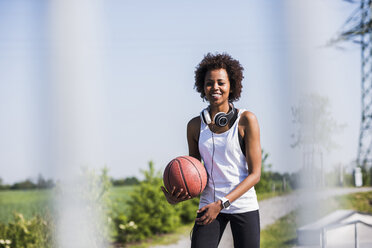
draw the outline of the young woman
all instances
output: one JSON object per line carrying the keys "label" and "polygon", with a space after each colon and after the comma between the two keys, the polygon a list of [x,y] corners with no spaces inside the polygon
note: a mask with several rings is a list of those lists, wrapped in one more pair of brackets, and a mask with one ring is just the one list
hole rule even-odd
{"label": "young woman", "polygon": [[[259,247],[260,237],[259,207],[254,187],[260,180],[261,168],[261,152],[259,128],[257,120],[254,114],[242,109],[236,109],[232,103],[240,98],[242,86],[241,82],[243,78],[243,69],[239,62],[229,55],[225,54],[207,54],[196,68],[195,75],[195,88],[200,93],[201,97],[209,102],[209,107],[202,111],[200,115],[189,121],[187,128],[187,138],[189,150],[189,155],[203,161],[208,174],[208,183],[200,198],[199,208],[192,235],[192,247],[206,248],[211,247],[217,247],[228,222],[230,222],[234,241],[234,247],[245,247],[254,248]],[[182,189],[168,192],[162,187],[164,193],[169,203],[174,204],[190,198]]]}

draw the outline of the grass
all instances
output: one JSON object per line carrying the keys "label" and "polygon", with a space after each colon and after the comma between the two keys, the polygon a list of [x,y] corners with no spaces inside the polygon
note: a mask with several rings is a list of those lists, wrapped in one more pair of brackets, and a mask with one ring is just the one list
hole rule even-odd
{"label": "grass", "polygon": [[281,192],[275,191],[277,192],[271,192],[261,193],[257,193],[257,197],[258,201],[260,201],[274,197],[284,195],[292,193],[290,192]]}
{"label": "grass", "polygon": [[[301,226],[320,218],[338,209],[352,209],[358,211],[370,213],[372,214],[372,204],[370,203],[372,200],[372,192],[364,192],[362,193],[358,193],[334,197],[334,198],[327,199],[327,205],[322,208],[318,208],[316,212],[312,206],[301,208],[301,212],[298,210],[294,211],[287,215],[281,218],[273,224],[261,231],[261,248],[287,248],[295,246],[296,242],[296,229]],[[302,216],[312,216],[304,219]]]}
{"label": "grass", "polygon": [[130,192],[134,189],[132,188],[136,186],[119,186],[115,187],[112,187],[110,192],[109,193],[111,199],[114,200],[125,200],[129,199],[130,196]]}
{"label": "grass", "polygon": [[0,191],[0,222],[7,223],[13,219],[13,213],[15,212],[23,214],[26,219],[31,218],[36,215],[42,215],[46,213],[44,212],[50,211],[52,206],[51,201],[51,197],[52,195],[50,190],[9,190],[5,191]]}
{"label": "grass", "polygon": [[285,248],[294,247],[296,240],[296,230],[297,226],[296,221],[296,212],[291,212],[290,214],[283,217],[278,220],[273,224],[269,226],[263,230],[261,230],[261,246],[259,247],[266,248]]}
{"label": "grass", "polygon": [[[44,215],[47,211],[51,212],[53,205],[53,190],[7,190],[5,191],[0,191],[0,223],[7,223],[13,220],[13,212],[22,213],[25,219],[29,219],[37,215]],[[129,198],[129,192],[133,191],[133,186],[121,186],[119,187],[113,187],[109,193],[111,199],[115,202],[121,206],[117,206],[125,209],[125,200]]]}
{"label": "grass", "polygon": [[358,211],[370,213],[372,214],[372,192],[366,192],[364,193],[358,193],[354,194],[346,195],[337,199],[338,204],[344,208],[349,209],[353,209]]}
{"label": "grass", "polygon": [[[13,219],[13,213],[15,212],[23,214],[26,219],[31,218],[37,214],[42,215],[47,211],[51,211],[53,206],[52,199],[53,194],[52,190],[8,190],[4,191],[0,191],[0,223],[7,223]],[[114,207],[119,207],[125,210],[125,201],[130,198],[130,193],[135,186],[120,186],[116,187],[113,187],[109,193],[112,202],[116,203]],[[273,192],[271,193],[267,193],[257,194],[259,200],[265,199],[284,194],[277,192]]]}
{"label": "grass", "polygon": [[112,187],[110,191],[108,193],[112,203],[112,208],[113,212],[121,213],[124,212],[124,214],[127,210],[127,207],[126,202],[130,197],[130,192],[132,192],[135,186],[115,186],[117,187]]}

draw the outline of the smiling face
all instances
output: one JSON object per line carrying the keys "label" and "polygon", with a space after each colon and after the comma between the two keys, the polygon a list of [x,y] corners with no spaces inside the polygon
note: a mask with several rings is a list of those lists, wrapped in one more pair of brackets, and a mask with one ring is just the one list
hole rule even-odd
{"label": "smiling face", "polygon": [[210,105],[214,105],[219,106],[219,105],[228,104],[229,97],[230,91],[231,93],[230,87],[230,83],[228,75],[225,69],[216,69],[214,70],[209,70],[206,74],[205,76],[204,87],[205,98],[209,101]]}

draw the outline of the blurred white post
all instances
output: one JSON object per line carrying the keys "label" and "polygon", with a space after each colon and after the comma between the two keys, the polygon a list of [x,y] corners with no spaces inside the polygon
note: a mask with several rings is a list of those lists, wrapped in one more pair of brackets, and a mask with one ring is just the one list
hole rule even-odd
{"label": "blurred white post", "polygon": [[354,224],[355,236],[355,248],[359,248],[358,236],[357,227],[357,223]]}
{"label": "blurred white post", "polygon": [[326,238],[326,234],[327,236],[326,229],[324,228],[322,228],[322,231],[320,236],[320,240],[321,248],[326,248],[326,241],[327,243]]}
{"label": "blurred white post", "polygon": [[354,175],[355,185],[357,187],[361,187],[363,185],[362,174],[361,169],[360,167],[356,167],[354,171]]}
{"label": "blurred white post", "polygon": [[344,172],[343,165],[341,162],[339,165],[339,186],[343,187],[344,185]]}
{"label": "blurred white post", "polygon": [[102,49],[102,11],[101,0],[52,0],[50,6],[51,82],[51,90],[53,137],[53,162],[56,167],[56,178],[61,179],[60,188],[61,194],[56,198],[57,214],[57,233],[58,247],[100,248],[106,246],[100,212],[96,209],[102,209],[92,204],[90,196],[92,190],[87,187],[86,177],[80,175],[82,166],[104,166],[102,138],[103,111],[102,100],[103,87],[101,71],[102,58],[100,54]]}

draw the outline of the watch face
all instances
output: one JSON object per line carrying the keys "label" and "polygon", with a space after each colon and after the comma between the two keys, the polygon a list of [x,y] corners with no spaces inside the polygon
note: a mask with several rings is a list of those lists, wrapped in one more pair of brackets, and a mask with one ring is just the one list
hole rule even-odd
{"label": "watch face", "polygon": [[226,201],[224,203],[223,202],[224,208],[228,208],[230,206],[230,202],[228,201]]}

